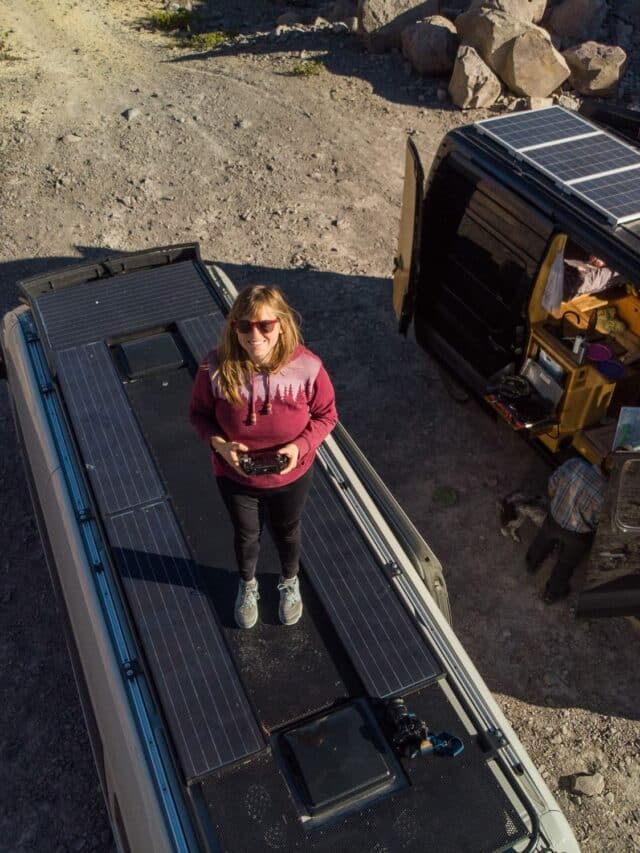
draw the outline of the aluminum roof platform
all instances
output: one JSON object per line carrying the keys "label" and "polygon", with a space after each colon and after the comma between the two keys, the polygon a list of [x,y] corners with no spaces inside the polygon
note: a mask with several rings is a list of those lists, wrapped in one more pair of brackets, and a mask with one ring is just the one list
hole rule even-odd
{"label": "aluminum roof platform", "polygon": [[[277,624],[277,557],[267,535],[261,558],[261,622],[251,631],[239,631],[232,620],[236,581],[230,525],[216,488],[207,453],[187,421],[193,374],[200,359],[214,345],[233,291],[199,260],[196,247],[172,247],[143,256],[158,259],[157,266],[131,272],[105,263],[88,282],[77,273],[30,282],[24,289],[31,306],[21,320],[44,400],[58,412],[59,442],[85,500],[77,509],[78,523],[92,528],[95,575],[109,573],[136,647],[135,658],[120,662],[127,684],[143,678],[156,705],[157,724],[168,749],[165,773],[174,776],[198,844],[175,849],[377,850],[490,851],[534,844],[538,831],[537,813],[516,779],[522,767],[435,621],[406,577],[406,556],[377,513],[374,479],[365,485],[349,462],[349,445],[332,438],[320,450],[305,520],[302,578],[305,612],[299,624],[289,629]],[[336,805],[307,814],[299,775],[282,746],[282,735],[350,712],[359,707],[386,757],[386,769],[336,795]],[[445,728],[460,737],[466,747],[459,758],[432,755],[412,761],[392,749],[386,711],[391,698],[398,697],[434,731]],[[132,341],[150,341],[168,334],[176,346],[170,354],[165,336],[140,374],[130,378],[121,347]],[[342,739],[360,773],[377,762],[357,755],[362,744]],[[105,314],[92,308],[85,284],[103,307]],[[148,316],[138,286],[153,296]]]}

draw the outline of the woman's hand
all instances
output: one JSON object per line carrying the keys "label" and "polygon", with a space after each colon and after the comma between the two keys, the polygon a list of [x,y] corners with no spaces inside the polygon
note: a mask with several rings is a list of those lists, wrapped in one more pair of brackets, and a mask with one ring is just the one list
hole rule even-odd
{"label": "woman's hand", "polygon": [[228,441],[216,436],[211,438],[211,446],[231,467],[243,476],[247,476],[240,465],[239,456],[248,451],[248,447],[240,442]]}
{"label": "woman's hand", "polygon": [[279,448],[278,453],[283,456],[287,457],[288,461],[286,467],[281,470],[280,473],[282,475],[286,474],[293,470],[297,465],[299,457],[299,449],[297,445],[292,443]]}

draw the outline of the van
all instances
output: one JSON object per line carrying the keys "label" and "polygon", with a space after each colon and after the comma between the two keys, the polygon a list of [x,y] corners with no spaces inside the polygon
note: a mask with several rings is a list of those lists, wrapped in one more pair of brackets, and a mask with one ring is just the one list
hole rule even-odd
{"label": "van", "polygon": [[493,851],[578,853],[579,848],[564,815],[451,628],[446,588],[440,563],[340,423],[318,450],[312,490],[305,511],[301,582],[305,604],[303,619],[289,629],[276,625],[278,560],[271,542],[261,554],[262,618],[252,631],[238,631],[232,615],[237,579],[230,528],[210,469],[208,452],[187,421],[188,406],[197,365],[216,344],[237,291],[222,269],[201,259],[197,243],[158,248],[51,271],[18,284],[23,303],[6,314],[0,326],[2,361],[29,489],[60,610],[99,777],[118,850],[193,853],[256,850],[317,851]]}
{"label": "van", "polygon": [[[640,432],[636,436],[636,414],[640,401],[640,152],[631,142],[640,124],[616,114],[612,118],[620,133],[614,134],[584,115],[556,106],[486,119],[449,132],[442,141],[426,180],[415,143],[408,139],[399,244],[394,269],[393,302],[401,333],[405,334],[413,320],[416,339],[513,427],[531,438],[558,460],[574,451],[596,464],[622,444],[627,452],[617,453],[603,519],[592,552],[592,564],[579,606],[581,614],[637,614],[640,609],[640,578],[637,561],[629,557],[630,542],[640,529],[629,517],[633,500],[634,448],[640,449]],[[591,112],[600,119],[608,117],[602,108]],[[626,420],[626,429],[616,435],[619,420]]]}

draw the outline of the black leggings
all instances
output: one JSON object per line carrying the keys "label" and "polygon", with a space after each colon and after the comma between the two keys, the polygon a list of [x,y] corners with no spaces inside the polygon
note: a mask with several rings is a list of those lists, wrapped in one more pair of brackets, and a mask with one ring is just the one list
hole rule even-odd
{"label": "black leggings", "polygon": [[233,524],[235,555],[242,580],[249,581],[255,577],[260,547],[260,540],[264,522],[265,508],[268,512],[271,532],[280,558],[283,578],[294,578],[299,570],[301,514],[312,483],[313,467],[302,476],[286,486],[266,489],[256,489],[222,476],[217,478],[218,487]]}

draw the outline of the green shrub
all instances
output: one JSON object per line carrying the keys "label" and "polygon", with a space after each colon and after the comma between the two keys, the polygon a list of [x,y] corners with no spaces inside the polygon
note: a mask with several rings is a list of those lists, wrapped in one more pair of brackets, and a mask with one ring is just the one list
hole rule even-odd
{"label": "green shrub", "polygon": [[233,33],[222,31],[210,31],[191,35],[188,41],[189,45],[197,50],[211,50],[217,48],[226,42],[231,41],[235,37]]}
{"label": "green shrub", "polygon": [[169,31],[181,29],[188,29],[190,22],[190,12],[185,9],[174,11],[168,11],[162,10],[151,13],[149,19],[149,23],[152,28],[164,31]]}
{"label": "green shrub", "polygon": [[18,57],[12,54],[9,42],[10,31],[0,32],[0,61],[15,61]]}
{"label": "green shrub", "polygon": [[293,67],[292,72],[295,76],[305,77],[318,76],[324,68],[323,64],[316,60],[307,60],[296,63]]}

